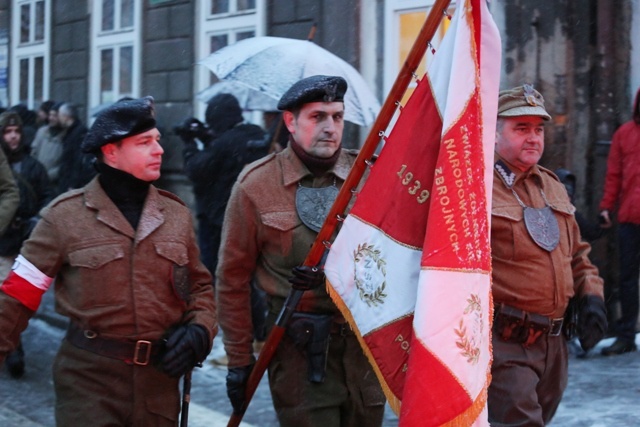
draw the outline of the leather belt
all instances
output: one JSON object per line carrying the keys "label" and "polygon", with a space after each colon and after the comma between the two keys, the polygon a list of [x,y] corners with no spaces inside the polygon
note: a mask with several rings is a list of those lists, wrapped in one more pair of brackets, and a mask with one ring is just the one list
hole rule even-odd
{"label": "leather belt", "polygon": [[106,357],[123,361],[128,364],[133,364],[141,366],[146,366],[156,356],[162,351],[162,341],[153,341],[145,340],[129,341],[110,339],[100,337],[95,331],[81,329],[77,324],[70,322],[65,339],[71,344],[81,349]]}
{"label": "leather belt", "polygon": [[534,313],[530,313],[519,309],[502,304],[497,304],[494,317],[494,330],[504,341],[520,343],[527,347],[535,343],[540,336],[547,335],[552,337],[559,336],[562,332],[564,322],[564,318],[551,318]]}

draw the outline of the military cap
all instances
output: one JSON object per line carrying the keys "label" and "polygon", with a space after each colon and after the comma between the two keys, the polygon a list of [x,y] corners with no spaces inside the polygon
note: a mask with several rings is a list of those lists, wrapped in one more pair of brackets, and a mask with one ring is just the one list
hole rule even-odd
{"label": "military cap", "polygon": [[525,85],[507,90],[500,91],[498,105],[498,117],[531,116],[539,116],[546,120],[551,119],[544,106],[544,97],[530,84],[523,84]]}
{"label": "military cap", "polygon": [[145,132],[156,127],[155,113],[154,108],[154,99],[150,96],[142,98],[130,100],[126,99],[118,101],[98,113],[94,122],[87,134],[82,144],[82,150],[87,153],[96,152],[103,146],[109,143],[119,141],[125,138]]}
{"label": "military cap", "polygon": [[347,83],[344,78],[337,76],[314,75],[300,80],[291,86],[284,94],[281,98],[277,106],[278,110],[292,110],[306,103],[317,102],[343,102],[345,94],[347,90]]}

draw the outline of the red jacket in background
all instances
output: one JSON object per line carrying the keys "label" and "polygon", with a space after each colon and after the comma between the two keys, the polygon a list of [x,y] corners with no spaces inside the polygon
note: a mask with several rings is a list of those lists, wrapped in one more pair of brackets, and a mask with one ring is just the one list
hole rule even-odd
{"label": "red jacket in background", "polygon": [[633,119],[620,126],[614,134],[608,159],[604,190],[604,194],[600,204],[600,209],[612,211],[618,206],[618,222],[623,223],[629,223],[640,224],[640,88],[634,102]]}

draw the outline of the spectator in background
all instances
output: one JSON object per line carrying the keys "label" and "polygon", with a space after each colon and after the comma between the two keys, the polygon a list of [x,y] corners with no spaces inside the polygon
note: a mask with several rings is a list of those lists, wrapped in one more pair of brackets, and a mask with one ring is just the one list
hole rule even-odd
{"label": "spectator in background", "polygon": [[42,102],[36,113],[36,124],[38,128],[42,127],[48,124],[49,120],[49,115],[51,108],[55,105],[55,101],[51,100],[46,101]]}
{"label": "spectator in background", "polygon": [[26,145],[27,147],[31,147],[33,141],[37,130],[36,120],[37,116],[36,112],[28,109],[25,105],[21,104],[13,105],[9,110],[17,113],[20,117],[22,121],[22,143]]}
{"label": "spectator in background", "polygon": [[617,208],[618,220],[620,272],[619,279],[619,296],[621,311],[621,316],[616,325],[616,341],[611,345],[601,350],[603,355],[616,355],[636,350],[636,324],[639,313],[640,242],[640,88],[636,95],[633,107],[632,119],[621,126],[614,133],[608,158],[603,197],[600,206],[603,229],[612,227],[611,213]]}
{"label": "spectator in background", "polygon": [[64,130],[60,124],[58,117],[58,111],[62,103],[56,103],[49,109],[48,118],[48,124],[38,129],[31,148],[31,155],[40,162],[42,163],[47,171],[50,182],[54,189],[58,190],[58,181],[62,159],[63,146],[62,139],[64,135]]}
{"label": "spectator in background", "polygon": [[[184,171],[193,184],[198,222],[198,236],[202,261],[213,275],[217,266],[224,214],[232,187],[244,166],[268,154],[269,150],[270,140],[263,130],[257,125],[245,123],[238,100],[232,94],[219,94],[210,99],[205,113],[206,127],[196,119],[187,119],[180,134],[185,144],[184,153]],[[252,304],[252,318],[254,329],[254,352],[259,353],[266,337],[265,321],[267,308],[263,291],[252,282],[251,300]],[[212,359],[215,364],[226,365],[227,357]],[[195,140],[196,136],[205,146],[200,150]],[[190,132],[186,129],[200,129],[200,132]]]}
{"label": "spectator in background", "polygon": [[[187,119],[182,128],[186,130],[190,123],[194,123],[201,129],[206,129],[206,133],[198,133],[179,132],[185,144],[183,153],[184,157],[184,171],[193,184],[196,201],[196,212],[199,230],[199,241],[203,262],[211,272],[215,272],[225,209],[234,183],[245,165],[268,154],[269,144],[265,132],[257,125],[245,123],[238,100],[232,94],[220,94],[213,97],[208,103],[205,115],[206,128],[196,119]],[[201,150],[195,141],[197,136],[204,146]]]}
{"label": "spectator in background", "polygon": [[19,201],[19,191],[12,174],[12,172],[4,153],[0,149],[0,233],[3,233],[11,222],[13,218],[14,214],[18,207]]}
{"label": "spectator in background", "polygon": [[[11,223],[5,232],[0,235],[0,280],[4,280],[9,273],[22,244],[29,236],[38,220],[38,212],[52,199],[53,195],[46,171],[43,165],[28,154],[27,148],[22,141],[22,123],[18,114],[13,112],[5,112],[0,117],[0,147],[7,157],[20,192],[20,203]],[[17,349],[6,357],[6,365],[11,376],[19,379],[24,373],[24,350],[20,341]]]}
{"label": "spectator in background", "polygon": [[58,113],[59,122],[65,133],[62,139],[62,154],[58,179],[58,193],[63,193],[71,189],[81,188],[89,182],[97,173],[93,165],[93,160],[92,156],[82,152],[80,147],[88,130],[79,118],[77,106],[71,103],[65,103],[60,106]]}
{"label": "spectator in background", "polygon": [[[604,234],[604,230],[598,223],[590,221],[580,212],[576,209],[574,214],[579,227],[582,238],[588,242],[592,242],[600,238]],[[573,205],[577,182],[575,175],[568,170],[563,168],[557,168],[554,172],[558,177],[565,187]]]}

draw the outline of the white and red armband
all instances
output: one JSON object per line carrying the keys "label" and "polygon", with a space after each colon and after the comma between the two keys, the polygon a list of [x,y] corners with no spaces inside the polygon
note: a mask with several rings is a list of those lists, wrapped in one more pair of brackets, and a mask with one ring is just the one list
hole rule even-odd
{"label": "white and red armband", "polygon": [[53,278],[46,275],[39,270],[34,265],[21,255],[18,255],[12,267],[11,272],[0,288],[3,292],[19,301],[25,306],[31,310],[36,311],[40,304],[43,295],[51,285]]}

